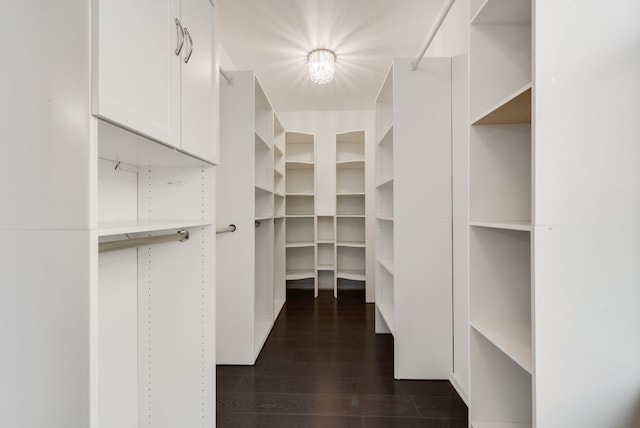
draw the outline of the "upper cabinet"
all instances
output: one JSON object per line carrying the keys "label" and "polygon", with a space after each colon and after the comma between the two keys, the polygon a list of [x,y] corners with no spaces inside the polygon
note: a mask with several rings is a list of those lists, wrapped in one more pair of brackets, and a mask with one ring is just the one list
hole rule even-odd
{"label": "upper cabinet", "polygon": [[132,3],[126,0],[94,1],[93,84],[93,113],[103,119],[212,163],[218,163],[218,155],[216,105],[218,101],[218,74],[211,71],[217,69],[214,40],[215,9],[211,0],[145,0]]}

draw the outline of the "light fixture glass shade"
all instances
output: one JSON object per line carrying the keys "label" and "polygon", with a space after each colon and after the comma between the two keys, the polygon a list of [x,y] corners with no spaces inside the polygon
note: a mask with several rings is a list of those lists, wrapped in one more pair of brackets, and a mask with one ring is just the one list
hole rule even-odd
{"label": "light fixture glass shade", "polygon": [[318,49],[311,51],[308,55],[308,66],[310,78],[314,83],[321,84],[326,84],[332,81],[334,76],[336,56],[334,52],[328,49]]}

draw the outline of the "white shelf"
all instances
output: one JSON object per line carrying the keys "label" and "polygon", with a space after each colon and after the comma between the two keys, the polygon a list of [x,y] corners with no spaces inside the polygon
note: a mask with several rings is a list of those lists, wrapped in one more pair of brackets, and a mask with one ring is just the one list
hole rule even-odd
{"label": "white shelf", "polygon": [[470,226],[490,228],[521,231],[531,231],[532,227],[530,221],[470,221]]}
{"label": "white shelf", "polygon": [[302,196],[309,197],[313,197],[314,195],[314,193],[286,193],[286,196],[291,196],[298,197]]}
{"label": "white shelf", "polygon": [[366,279],[365,270],[343,269],[338,269],[336,277],[345,279],[361,281],[365,281]]}
{"label": "white shelf", "polygon": [[255,184],[255,189],[266,193],[273,193],[272,190],[265,186],[261,184]]}
{"label": "white shelf", "polygon": [[255,134],[255,141],[256,147],[258,147],[263,150],[268,151],[271,149],[269,145],[264,138],[260,135],[258,131],[256,131]]}
{"label": "white shelf", "polygon": [[345,168],[346,169],[363,169],[365,164],[365,163],[364,159],[360,160],[352,160],[336,162],[336,168],[341,169]]}
{"label": "white shelf", "polygon": [[365,192],[345,192],[343,193],[337,193],[337,196],[365,196]]}
{"label": "white shelf", "polygon": [[477,12],[476,16],[472,18],[471,25],[492,24],[502,24],[525,23],[530,23],[532,20],[531,0],[486,0]]}
{"label": "white shelf", "polygon": [[98,236],[108,236],[135,233],[139,233],[188,228],[212,226],[214,223],[213,219],[200,220],[186,220],[172,219],[170,220],[143,220],[123,221],[103,222],[98,225]]}
{"label": "white shelf", "polygon": [[366,247],[366,244],[363,242],[340,242],[340,241],[336,243],[336,246],[341,247],[364,248]]}
{"label": "white shelf", "polygon": [[286,242],[285,246],[287,247],[285,248],[297,248],[310,247],[314,247],[315,243],[311,241],[309,242]]}
{"label": "white shelf", "polygon": [[385,132],[384,131],[383,135],[377,143],[381,145],[388,144],[393,142],[393,124],[389,125]]}
{"label": "white shelf", "polygon": [[379,260],[378,258],[378,263],[390,274],[393,276],[394,272],[394,261],[391,259],[384,258],[380,258]]}
{"label": "white shelf", "polygon": [[273,219],[273,216],[259,216],[254,218],[255,221],[264,221]]}
{"label": "white shelf", "polygon": [[348,214],[339,214],[335,216],[337,217],[335,218],[363,218],[367,217],[365,215],[357,214],[350,215]]}
{"label": "white shelf", "polygon": [[395,323],[394,310],[393,306],[390,302],[382,301],[376,301],[375,304],[383,319],[385,323],[389,329],[392,335],[395,334]]}
{"label": "white shelf", "polygon": [[380,188],[393,184],[394,179],[393,177],[389,177],[378,184],[377,183],[376,188]]}
{"label": "white shelf", "polygon": [[392,222],[394,221],[393,217],[376,217],[376,219],[381,221]]}
{"label": "white shelf", "polygon": [[326,239],[320,239],[316,241],[318,242],[316,243],[321,244],[332,244],[335,242],[331,239],[332,240]]}
{"label": "white shelf", "polygon": [[302,270],[287,270],[286,276],[286,280],[298,280],[310,278],[314,278],[316,273],[312,270],[300,269]]}
{"label": "white shelf", "polygon": [[286,161],[285,164],[287,169],[310,169],[314,168],[315,164],[314,162],[306,161]]}
{"label": "white shelf", "polygon": [[532,83],[529,82],[488,109],[471,122],[472,125],[511,124],[530,124],[532,115]]}
{"label": "white shelf", "polygon": [[311,214],[305,215],[290,215],[288,214],[284,216],[287,218],[314,218],[315,216]]}
{"label": "white shelf", "polygon": [[471,326],[517,364],[529,373],[533,374],[531,338],[531,327],[523,324],[491,323],[485,323],[478,321],[472,321]]}
{"label": "white shelf", "polygon": [[333,271],[335,270],[333,265],[318,265],[317,270],[322,271]]}

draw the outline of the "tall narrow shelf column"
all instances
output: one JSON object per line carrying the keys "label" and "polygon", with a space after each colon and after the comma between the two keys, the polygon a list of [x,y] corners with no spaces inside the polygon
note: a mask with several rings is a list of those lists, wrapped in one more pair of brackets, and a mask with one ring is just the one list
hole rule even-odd
{"label": "tall narrow shelf column", "polygon": [[425,58],[416,71],[411,71],[412,59],[395,59],[376,99],[376,234],[377,244],[376,259],[376,331],[380,333],[390,332],[394,337],[394,376],[398,379],[448,379],[452,368],[452,349],[451,172],[451,60],[443,58]]}
{"label": "tall narrow shelf column", "polygon": [[532,376],[533,372],[531,322],[531,161],[531,0],[503,1],[486,1],[472,20],[471,30],[470,109],[471,120],[470,139],[470,337],[471,399],[470,418],[473,427],[493,426],[492,423],[510,423],[514,426],[532,426]]}
{"label": "tall narrow shelf column", "polygon": [[316,247],[315,187],[315,140],[313,135],[295,132],[285,132],[286,196],[285,206],[286,222],[286,281],[312,281],[315,298],[318,294]]}
{"label": "tall narrow shelf column", "polygon": [[278,295],[279,303],[275,304],[274,281],[278,267],[274,264],[278,256],[276,239],[282,236],[282,222],[274,223],[274,210],[279,209],[277,192],[282,192],[282,181],[277,179],[282,170],[282,145],[278,133],[281,129],[274,117],[274,110],[252,71],[231,71],[232,83],[223,82],[221,86],[221,155],[224,160],[218,171],[218,179],[221,184],[218,193],[218,224],[236,224],[237,231],[219,236],[217,315],[217,364],[253,364],[257,357],[273,325],[275,317],[283,302],[281,290]]}
{"label": "tall narrow shelf column", "polygon": [[277,318],[286,300],[286,268],[285,264],[286,256],[286,239],[285,234],[286,230],[285,209],[286,178],[285,159],[285,130],[276,113],[274,117],[274,229],[274,281],[273,286],[274,318]]}
{"label": "tall narrow shelf column", "polygon": [[366,278],[366,244],[365,213],[365,131],[361,130],[336,134],[336,212],[335,235],[335,266],[336,272],[334,286],[334,296],[337,297],[341,280],[365,282]]}
{"label": "tall narrow shelf column", "polygon": [[640,4],[631,1],[619,3],[614,10],[592,7],[576,9],[562,2],[551,4],[534,0],[487,0],[473,3],[470,26],[470,198],[469,202],[470,314],[470,422],[472,427],[628,427],[640,424],[637,400],[640,382],[640,341],[629,339],[640,337],[640,274],[636,266],[640,255],[640,200],[637,175],[640,159],[629,155],[637,150],[640,131],[635,124],[640,111],[638,98],[619,96],[638,81],[640,62],[632,42],[640,37],[637,20]]}

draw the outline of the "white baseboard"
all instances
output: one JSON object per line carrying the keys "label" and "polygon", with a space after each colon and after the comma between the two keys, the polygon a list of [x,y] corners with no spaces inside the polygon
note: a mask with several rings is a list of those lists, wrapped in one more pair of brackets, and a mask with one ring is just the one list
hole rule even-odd
{"label": "white baseboard", "polygon": [[468,391],[462,387],[461,383],[459,382],[458,378],[455,373],[451,373],[450,376],[449,380],[452,385],[458,394],[468,407],[469,407],[469,400]]}

